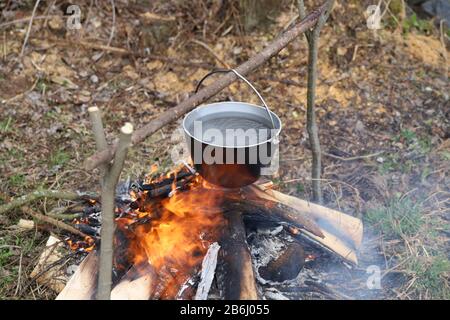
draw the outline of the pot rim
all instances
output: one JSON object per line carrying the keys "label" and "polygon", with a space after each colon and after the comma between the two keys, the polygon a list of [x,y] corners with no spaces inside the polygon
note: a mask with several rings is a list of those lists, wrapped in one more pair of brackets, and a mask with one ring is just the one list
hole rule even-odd
{"label": "pot rim", "polygon": [[[250,145],[242,146],[223,146],[205,142],[200,140],[192,135],[186,127],[185,123],[187,118],[195,111],[200,108],[211,107],[218,104],[235,104],[237,103],[257,108],[262,109],[266,112],[266,108],[253,104],[244,102],[234,101],[225,101],[221,102],[217,102],[209,104],[201,105],[195,108],[185,115],[182,125],[185,133],[191,138],[199,142],[210,146],[222,148],[227,149],[234,149],[249,148],[258,146],[270,142],[279,136],[283,126],[281,120],[278,115],[271,111],[272,116],[276,118],[279,124],[279,128],[276,128],[276,134],[269,139],[259,143]],[[274,129],[269,129],[272,130]]]}

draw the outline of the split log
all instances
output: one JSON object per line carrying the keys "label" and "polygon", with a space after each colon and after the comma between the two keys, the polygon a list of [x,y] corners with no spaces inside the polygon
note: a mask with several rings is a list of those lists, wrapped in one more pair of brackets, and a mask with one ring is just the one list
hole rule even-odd
{"label": "split log", "polygon": [[302,237],[306,236],[307,239],[311,240],[320,246],[324,247],[332,253],[336,254],[345,260],[352,263],[356,265],[358,264],[357,253],[357,249],[351,247],[340,238],[331,233],[327,232],[328,231],[323,230],[324,238],[320,238],[312,234],[307,231],[302,231],[297,234],[298,236]]}
{"label": "split log", "polygon": [[357,249],[361,246],[363,235],[363,225],[361,220],[357,218],[341,212],[291,196],[282,193],[275,190],[265,189],[258,187],[278,201],[312,217],[320,227],[328,230],[332,230],[338,236],[345,239],[353,244]]}
{"label": "split log", "polygon": [[[265,189],[261,186],[251,185],[246,193],[250,193],[249,189],[261,199],[278,202],[290,207],[303,216],[311,217],[315,224],[320,229],[322,236],[318,236],[317,234],[306,228],[300,232],[292,232],[296,235],[302,236],[327,249],[344,259],[354,264],[358,264],[357,254],[356,252],[361,245],[363,234],[363,225],[361,220],[346,214],[290,196],[281,193],[273,190]],[[295,224],[291,224],[297,227]]]}
{"label": "split log", "polygon": [[96,252],[94,251],[89,253],[86,257],[81,263],[64,288],[57,297],[56,300],[92,300],[95,296],[97,283],[98,269],[99,258]]}
{"label": "split log", "polygon": [[[235,73],[228,73],[212,84],[199,91],[198,93],[185,100],[176,106],[162,113],[160,116],[134,132],[132,139],[132,144],[137,145],[161,128],[180,117],[222,90],[238,79]],[[267,61],[284,48],[301,34],[308,30],[316,24],[319,18],[326,9],[326,3],[313,11],[300,22],[282,34],[259,53],[241,65],[236,68],[236,71],[243,76],[247,75]],[[118,144],[118,140],[116,140],[110,149],[97,152],[86,160],[85,165],[86,170],[90,171],[99,166],[112,160],[116,151]]]}
{"label": "split log", "polygon": [[222,281],[219,281],[222,283],[225,300],[257,300],[258,297],[251,257],[246,240],[246,234],[241,212],[231,212],[226,214],[227,222],[227,226],[224,231],[220,244],[222,248],[219,255]]}
{"label": "split log", "polygon": [[154,288],[154,284],[157,277],[153,269],[148,265],[145,267],[139,267],[133,266],[127,273],[119,283],[115,286],[111,292],[111,300],[148,300],[151,298]]}
{"label": "split log", "polygon": [[266,195],[263,191],[252,186],[241,188],[241,193],[236,193],[235,191],[225,192],[224,197],[228,200],[224,202],[224,206],[228,209],[242,211],[247,217],[252,215],[256,218],[261,217],[265,220],[269,220],[277,223],[293,225],[294,226],[308,231],[318,237],[324,238],[324,236],[320,228],[314,220],[307,214],[298,211],[294,208],[290,207],[279,201]]}
{"label": "split log", "polygon": [[202,264],[201,280],[198,286],[197,291],[195,296],[195,300],[206,300],[213,280],[217,264],[217,258],[220,247],[219,243],[214,243],[210,245],[207,253],[204,258]]}
{"label": "split log", "polygon": [[50,236],[47,241],[46,246],[41,255],[39,259],[37,264],[33,270],[30,275],[31,278],[36,278],[36,282],[42,285],[44,285],[50,288],[56,292],[62,291],[67,281],[67,277],[60,267],[52,267],[52,265],[56,263],[63,258],[62,250],[64,249],[64,245],[62,241],[54,236]]}

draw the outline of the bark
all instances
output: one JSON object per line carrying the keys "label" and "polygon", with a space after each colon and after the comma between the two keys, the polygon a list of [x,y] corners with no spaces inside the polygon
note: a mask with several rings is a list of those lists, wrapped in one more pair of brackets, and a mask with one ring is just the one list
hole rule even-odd
{"label": "bark", "polygon": [[[90,116],[90,120],[92,125],[92,130],[94,134],[97,150],[100,151],[107,149],[108,145],[106,139],[102,120],[101,113],[98,107],[90,107],[88,110]],[[105,163],[100,166],[100,182],[102,186],[104,182],[103,179],[105,174],[108,169],[108,164]]]}
{"label": "bark", "polygon": [[106,172],[102,189],[101,201],[102,205],[102,224],[101,235],[100,260],[98,285],[97,300],[109,300],[111,296],[112,277],[113,257],[113,241],[115,225],[115,192],[117,183],[121,173],[128,149],[130,145],[133,128],[131,124],[128,123],[122,127],[117,150],[113,163],[110,169]]}
{"label": "bark", "polygon": [[[305,32],[309,48],[308,59],[307,101],[307,128],[312,154],[312,182],[313,200],[319,203],[323,203],[323,198],[321,186],[321,149],[315,110],[315,102],[317,79],[317,68],[318,52],[320,32],[328,17],[332,9],[335,0],[328,0],[325,4],[326,10],[323,11],[320,16],[318,22],[312,30]],[[298,3],[299,16],[303,19],[306,15],[306,11],[303,0],[299,0]]]}

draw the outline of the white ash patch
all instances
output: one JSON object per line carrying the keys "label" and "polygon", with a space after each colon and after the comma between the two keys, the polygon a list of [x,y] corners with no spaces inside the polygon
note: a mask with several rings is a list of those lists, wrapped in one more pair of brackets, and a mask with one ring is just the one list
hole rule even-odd
{"label": "white ash patch", "polygon": [[275,284],[275,282],[262,278],[259,274],[258,269],[263,266],[266,266],[269,262],[278,258],[284,251],[289,243],[294,240],[288,235],[282,235],[283,226],[279,226],[281,227],[266,229],[268,228],[259,229],[250,236],[253,236],[250,247],[250,251],[257,281],[262,284]]}

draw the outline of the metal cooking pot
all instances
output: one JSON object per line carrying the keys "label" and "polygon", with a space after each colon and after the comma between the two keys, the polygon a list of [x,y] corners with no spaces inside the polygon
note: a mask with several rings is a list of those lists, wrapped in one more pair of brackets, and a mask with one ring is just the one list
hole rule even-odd
{"label": "metal cooking pot", "polygon": [[270,111],[265,101],[252,84],[235,70],[216,70],[206,75],[197,85],[196,93],[204,80],[211,75],[220,72],[233,72],[253,89],[265,107],[261,107],[253,104],[240,102],[222,102],[209,104],[197,107],[185,116],[183,126],[187,143],[195,169],[206,181],[219,186],[229,188],[236,188],[248,185],[256,181],[261,175],[262,168],[270,167],[274,155],[278,147],[278,138],[282,126],[281,121],[277,115]]}

